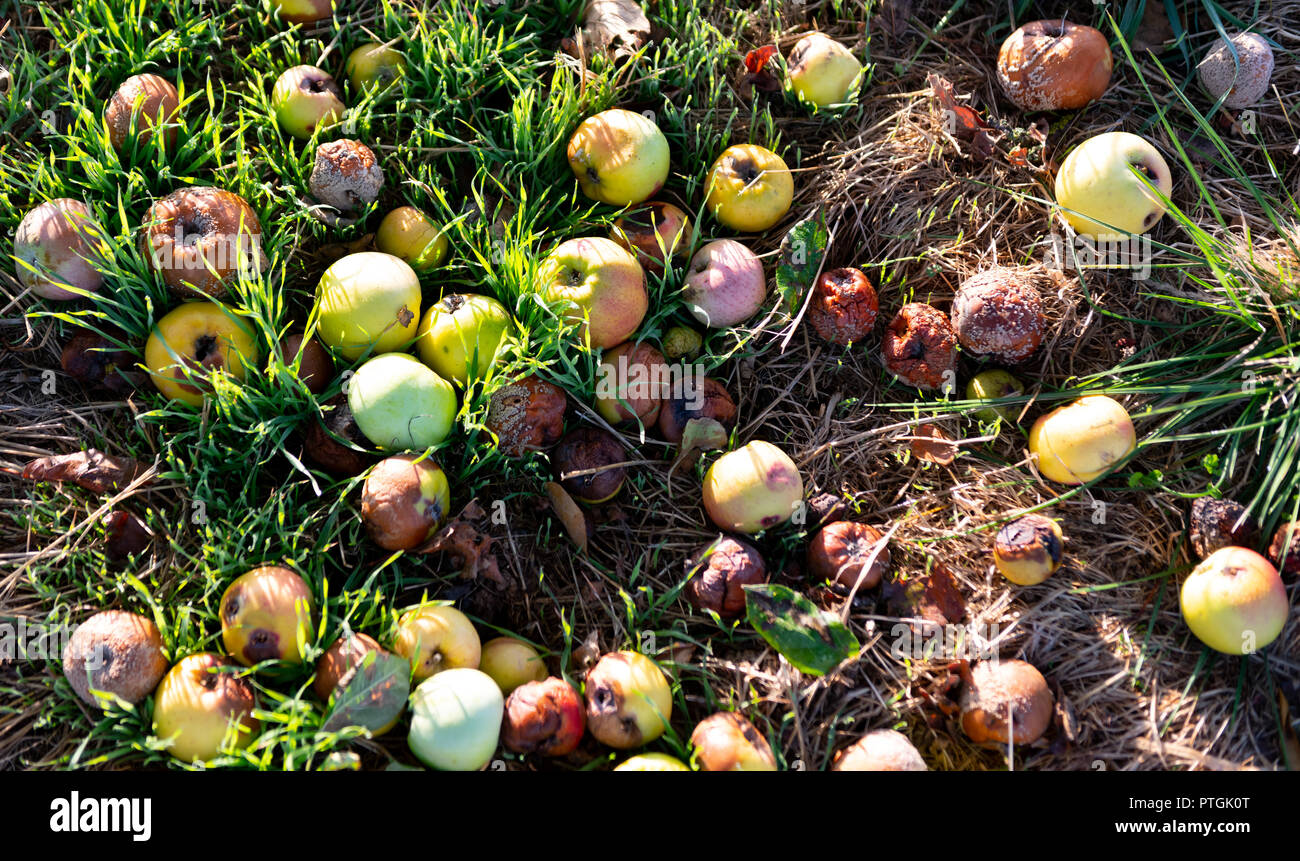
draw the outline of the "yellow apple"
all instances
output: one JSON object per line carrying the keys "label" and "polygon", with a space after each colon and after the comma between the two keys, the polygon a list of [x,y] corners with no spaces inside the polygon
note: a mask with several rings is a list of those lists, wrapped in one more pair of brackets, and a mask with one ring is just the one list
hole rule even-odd
{"label": "yellow apple", "polygon": [[391,45],[372,42],[361,45],[350,53],[345,63],[345,70],[354,93],[374,87],[385,89],[404,75],[406,66],[404,56]]}
{"label": "yellow apple", "polygon": [[410,206],[403,206],[389,212],[381,222],[375,235],[375,245],[378,250],[395,256],[406,262],[416,273],[425,274],[443,264],[448,256],[449,242],[440,225],[417,208]]}
{"label": "yellow apple", "polygon": [[1185,622],[1199,640],[1219,652],[1235,655],[1249,654],[1268,645],[1280,635],[1287,621],[1289,602],[1285,586],[1275,567],[1261,555],[1247,548],[1228,546],[1217,550],[1194,568],[1185,581],[1180,591],[1180,605]]}
{"label": "yellow apple", "polygon": [[447,294],[428,308],[421,322],[416,343],[420,358],[441,376],[465,386],[469,381],[484,378],[497,359],[513,327],[513,321],[507,309],[494,298],[476,294]]}
{"label": "yellow apple", "polygon": [[413,679],[418,682],[442,671],[454,668],[478,668],[481,660],[482,648],[478,634],[467,616],[453,607],[442,605],[429,605],[405,613],[399,620],[397,633],[394,642],[394,652],[410,660],[414,669]]}
{"label": "yellow apple", "polygon": [[672,697],[668,679],[653,660],[639,653],[627,650],[605,654],[587,673],[585,687],[585,696],[587,707],[587,726],[592,736],[608,746],[620,749],[635,748],[653,741],[664,732],[671,717]]}
{"label": "yellow apple", "polygon": [[288,23],[311,23],[331,17],[333,13],[333,0],[272,0],[272,5],[282,20]]}
{"label": "yellow apple", "polygon": [[1055,179],[1055,196],[1065,218],[1077,233],[1111,242],[1127,238],[1125,234],[1140,234],[1150,230],[1165,212],[1165,205],[1137,174],[1141,175],[1166,198],[1172,191],[1171,171],[1157,149],[1143,137],[1126,132],[1108,132],[1089,138],[1068,154]]}
{"label": "yellow apple", "polygon": [[812,32],[799,39],[795,44],[788,58],[789,75],[794,89],[799,98],[819,108],[847,102],[862,71],[862,65],[844,45],[820,32]]}
{"label": "yellow apple", "polygon": [[633,756],[614,768],[613,771],[668,772],[687,772],[691,769],[678,759],[667,754],[655,752]]}
{"label": "yellow apple", "polygon": [[317,337],[349,359],[357,359],[367,352],[386,353],[400,349],[415,338],[420,315],[421,291],[418,277],[412,268],[398,257],[380,252],[361,252],[342,257],[331,265],[321,277],[316,290],[316,303],[319,313]]}
{"label": "yellow apple", "polygon": [[[259,360],[259,349],[251,329],[228,309],[214,302],[195,302],[181,305],[159,320],[146,343],[145,362],[155,385],[164,396],[195,406],[202,406],[205,391],[210,389],[204,385],[205,378],[214,371],[223,371],[236,380],[243,380],[246,366],[255,366]],[[193,380],[186,375],[187,368],[193,375]]]}
{"label": "yellow apple", "polygon": [[503,636],[488,641],[482,647],[479,669],[490,676],[507,696],[521,685],[531,681],[540,681],[549,676],[545,662],[531,645],[513,637]]}
{"label": "yellow apple", "polygon": [[228,653],[247,667],[268,660],[278,660],[298,664],[303,660],[298,643],[311,644],[313,630],[312,621],[313,603],[310,589],[302,578],[289,569],[279,566],[263,566],[249,571],[234,580],[224,592],[219,605],[223,642]]}
{"label": "yellow apple", "polygon": [[750,144],[734,145],[724,151],[711,168],[707,183],[707,208],[722,225],[741,232],[761,232],[780,222],[791,206],[794,189],[792,175],[781,156],[761,146]]}
{"label": "yellow apple", "polygon": [[540,296],[550,304],[565,303],[558,310],[571,320],[584,321],[579,333],[586,332],[593,348],[607,349],[627,340],[639,327],[648,309],[645,273],[633,255],[613,241],[602,237],[586,237],[566,241],[555,247],[539,267]]}
{"label": "yellow apple", "polygon": [[703,483],[703,502],[709,518],[722,529],[753,534],[784,522],[792,516],[803,500],[803,483],[796,464],[778,447],[766,441],[756,440],[717,459],[708,469]]}
{"label": "yellow apple", "polygon": [[626,206],[647,200],[661,189],[668,175],[670,160],[669,145],[662,132],[653,121],[641,114],[616,108],[601,112],[583,121],[572,136],[567,149],[568,162],[583,192],[591,199],[618,206]]}
{"label": "yellow apple", "polygon": [[1136,447],[1135,430],[1125,409],[1112,398],[1102,395],[1089,395],[1041,416],[1032,427],[1028,438],[1030,452],[1037,456],[1038,470],[1047,479],[1065,484],[1081,484],[1098,478],[1131,453]]}
{"label": "yellow apple", "polygon": [[315,66],[301,65],[286,70],[279,76],[272,90],[271,103],[277,122],[286,133],[298,139],[307,140],[319,128],[328,128],[341,120],[346,110],[341,91],[331,75]]}
{"label": "yellow apple", "polygon": [[219,756],[228,740],[233,749],[246,748],[260,731],[260,722],[251,716],[257,705],[256,693],[251,683],[229,671],[233,666],[224,657],[211,653],[191,654],[175,664],[159,684],[154,696],[153,734],[167,743],[166,751],[184,762],[206,761]]}

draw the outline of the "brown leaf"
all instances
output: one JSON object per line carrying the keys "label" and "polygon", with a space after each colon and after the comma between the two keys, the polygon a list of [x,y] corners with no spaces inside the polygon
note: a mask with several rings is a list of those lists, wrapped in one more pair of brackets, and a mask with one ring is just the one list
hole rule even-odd
{"label": "brown leaf", "polygon": [[930,72],[926,78],[940,109],[945,130],[956,139],[970,142],[974,159],[983,162],[993,155],[995,143],[1003,134],[991,126],[974,109],[958,102],[953,86],[947,79]]}
{"label": "brown leaf", "polygon": [[124,561],[131,556],[140,554],[146,551],[152,539],[153,535],[146,525],[133,513],[122,508],[111,513],[105,520],[105,537],[104,552],[107,558],[115,562]]}
{"label": "brown leaf", "polygon": [[583,553],[587,552],[590,533],[587,514],[577,504],[562,486],[555,482],[546,482],[545,487],[551,508],[564,527],[569,537]]}
{"label": "brown leaf", "polygon": [[888,576],[882,585],[882,597],[895,615],[905,617],[918,617],[932,623],[942,625],[959,623],[966,616],[966,605],[954,578],[945,564],[931,557],[928,572],[900,579],[896,576]]}
{"label": "brown leaf", "polygon": [[689,419],[684,428],[680,445],[680,454],[670,469],[670,475],[680,466],[684,466],[688,469],[698,461],[702,452],[722,449],[727,446],[729,435],[725,427],[715,419],[705,417]]}
{"label": "brown leaf", "polygon": [[22,478],[36,481],[69,481],[95,493],[118,492],[147,471],[147,467],[131,457],[113,457],[93,448],[69,454],[38,458],[28,463],[23,469]]}
{"label": "brown leaf", "polygon": [[601,653],[599,642],[599,635],[597,630],[592,630],[580,645],[574,648],[570,656],[570,667],[583,674],[600,659]]}
{"label": "brown leaf", "polygon": [[479,525],[486,521],[487,515],[475,499],[470,501],[459,514],[443,527],[429,542],[418,548],[417,552],[426,554],[440,552],[448,554],[461,566],[461,578],[473,579],[481,575],[501,586],[505,586],[505,579],[501,573],[496,557],[492,552],[492,538],[479,529]]}
{"label": "brown leaf", "polygon": [[952,439],[938,426],[929,423],[925,423],[915,427],[910,446],[912,453],[921,460],[940,465],[950,465],[955,459],[958,448]]}
{"label": "brown leaf", "polygon": [[766,45],[748,52],[743,60],[746,71],[742,81],[757,89],[768,92],[776,92],[781,90],[782,84],[780,77],[769,68],[769,61],[779,53],[776,45]]}
{"label": "brown leaf", "polygon": [[582,34],[586,44],[616,60],[633,55],[650,36],[650,22],[639,4],[630,0],[589,0],[586,10]]}
{"label": "brown leaf", "polygon": [[905,33],[909,28],[909,21],[913,11],[913,0],[881,0],[876,15],[872,20],[879,25],[881,30],[892,38],[897,38]]}

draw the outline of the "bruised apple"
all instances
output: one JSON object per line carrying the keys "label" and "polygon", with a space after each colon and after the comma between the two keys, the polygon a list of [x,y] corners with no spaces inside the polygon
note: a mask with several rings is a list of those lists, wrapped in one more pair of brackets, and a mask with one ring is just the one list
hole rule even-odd
{"label": "bruised apple", "polygon": [[450,489],[446,474],[432,458],[413,455],[399,455],[385,459],[374,466],[364,485],[361,503],[361,517],[369,535],[379,546],[387,550],[412,550],[430,540],[446,519],[450,505]]}
{"label": "bruised apple", "polygon": [[598,366],[595,394],[595,406],[598,413],[611,424],[639,421],[648,426],[653,425],[658,418],[662,402],[669,391],[669,369],[662,353],[647,342],[636,343],[625,342],[604,353]]}
{"label": "bruised apple", "polygon": [[235,380],[243,380],[246,368],[259,362],[259,349],[251,329],[229,309],[215,302],[194,302],[181,305],[161,318],[147,340],[145,350],[145,364],[156,387],[164,396],[198,407],[202,405],[205,394],[210,391],[211,373],[223,372]]}
{"label": "bruised apple", "polygon": [[68,198],[58,198],[39,205],[26,213],[14,233],[14,255],[17,275],[23,285],[42,298],[59,301],[72,300],[97,291],[103,284],[103,275],[95,265],[107,256],[109,248],[105,240],[106,235],[84,202]]}
{"label": "bruised apple", "polygon": [[659,737],[667,727],[672,712],[672,697],[667,677],[650,658],[636,652],[620,651],[604,655],[587,673],[585,687],[587,725],[593,737],[605,745],[619,749],[639,747]]}
{"label": "bruised apple", "polygon": [[1088,395],[1041,416],[1032,427],[1028,438],[1030,452],[1037,456],[1039,472],[1049,480],[1074,485],[1091,481],[1103,475],[1137,448],[1135,430],[1128,414],[1118,402],[1105,395]]}
{"label": "bruised apple", "polygon": [[749,720],[733,712],[719,712],[704,719],[695,728],[690,739],[695,761],[702,771],[777,771],[774,755],[768,743]]}
{"label": "bruised apple", "polygon": [[299,643],[310,644],[313,632],[312,621],[313,604],[310,589],[302,578],[289,569],[279,566],[262,566],[240,576],[227,588],[220,602],[220,614],[223,642],[228,653],[247,667],[268,660],[278,660],[299,664],[302,660]]}
{"label": "bruised apple", "polygon": [[703,502],[710,519],[721,529],[753,534],[785,522],[795,513],[803,498],[803,483],[797,466],[780,448],[768,442],[756,440],[717,459],[708,469],[703,484]]}
{"label": "bruised apple", "polygon": [[792,174],[782,158],[764,147],[752,144],[742,144],[730,147],[722,153],[711,169],[707,182],[707,208],[722,225],[740,232],[761,232],[779,223],[791,206],[794,190]]}
{"label": "bruised apple", "polygon": [[164,741],[167,752],[185,762],[207,761],[216,757],[229,747],[237,750],[248,746],[260,731],[260,722],[251,715],[258,704],[255,690],[248,681],[233,674],[236,667],[215,653],[197,653],[182,659],[163,677],[154,695],[153,734]]}
{"label": "bruised apple", "polygon": [[546,756],[565,756],[576,749],[584,733],[585,723],[584,705],[581,697],[565,680],[555,677],[549,677],[542,680],[530,681],[513,690],[505,702],[505,717],[502,728],[502,741],[509,750],[522,754],[534,753]]}
{"label": "bruised apple", "polygon": [[651,201],[628,212],[615,221],[611,230],[611,239],[636,255],[638,261],[647,272],[662,273],[667,262],[676,255],[685,251],[690,242],[691,232],[690,219],[684,211],[672,204],[660,201]]}

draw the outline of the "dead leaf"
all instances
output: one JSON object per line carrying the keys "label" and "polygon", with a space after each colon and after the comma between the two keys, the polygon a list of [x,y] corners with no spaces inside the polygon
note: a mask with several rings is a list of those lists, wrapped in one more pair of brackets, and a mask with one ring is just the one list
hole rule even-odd
{"label": "dead leaf", "polygon": [[927,83],[931,88],[939,107],[945,130],[956,139],[970,143],[973,157],[978,161],[985,161],[993,155],[995,142],[1004,134],[987,123],[978,112],[958,101],[952,84],[944,78],[930,72],[927,76]]}
{"label": "dead leaf", "polygon": [[564,527],[569,537],[583,553],[587,552],[590,533],[587,514],[577,504],[562,486],[555,482],[546,482],[545,487],[551,508]]}
{"label": "dead leaf", "polygon": [[461,568],[461,578],[472,579],[483,576],[501,586],[507,585],[492,550],[492,538],[478,527],[487,520],[487,515],[476,500],[471,500],[458,515],[445,525],[430,541],[416,551],[427,554],[440,552],[448,554]]}
{"label": "dead leaf", "polygon": [[963,620],[966,614],[966,604],[953,576],[945,564],[932,557],[926,573],[913,575],[903,580],[895,576],[888,576],[882,585],[881,595],[894,615],[902,617],[917,617],[938,625],[955,624]]}
{"label": "dead leaf", "polygon": [[958,449],[954,441],[937,426],[929,423],[925,423],[915,427],[910,446],[912,453],[921,460],[940,465],[950,465],[955,459]]}
{"label": "dead leaf", "polygon": [[580,645],[574,648],[570,656],[570,667],[583,674],[597,663],[602,653],[599,644],[599,635],[597,630],[592,630]]}
{"label": "dead leaf", "polygon": [[634,54],[649,38],[651,29],[650,22],[639,4],[628,0],[589,0],[586,10],[581,34],[585,44],[617,61]]}
{"label": "dead leaf", "polygon": [[729,441],[729,435],[725,427],[715,419],[703,417],[689,419],[684,428],[678,457],[670,469],[670,476],[679,466],[692,467],[697,462],[702,452],[724,449]]}
{"label": "dead leaf", "polygon": [[779,53],[776,45],[766,45],[759,48],[749,51],[744,58],[744,64],[746,71],[743,82],[759,90],[769,92],[779,92],[782,88],[782,82],[780,77],[769,68],[769,61]]}
{"label": "dead leaf", "polygon": [[153,535],[146,525],[133,513],[123,508],[111,513],[105,520],[105,529],[106,537],[104,545],[104,552],[107,558],[115,562],[126,561],[130,556],[140,554],[147,550],[152,539]]}
{"label": "dead leaf", "polygon": [[75,453],[39,458],[28,463],[23,469],[22,478],[35,481],[69,481],[95,493],[117,492],[126,487],[147,471],[147,467],[131,457],[113,457],[93,448]]}

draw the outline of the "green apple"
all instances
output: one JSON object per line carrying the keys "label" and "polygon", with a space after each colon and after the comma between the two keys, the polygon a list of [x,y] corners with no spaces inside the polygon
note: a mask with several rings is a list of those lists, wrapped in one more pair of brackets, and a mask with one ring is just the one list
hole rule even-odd
{"label": "green apple", "polygon": [[367,352],[386,353],[402,348],[416,337],[420,313],[421,291],[418,276],[410,266],[398,257],[380,252],[362,252],[342,257],[331,265],[321,277],[316,290],[316,303],[319,314],[317,336],[325,343],[349,359],[357,359]]}
{"label": "green apple", "polygon": [[484,378],[495,362],[513,327],[513,321],[507,309],[492,297],[474,294],[450,294],[444,296],[427,310],[421,322],[416,343],[420,358],[441,376],[465,386],[469,381]]}
{"label": "green apple", "polygon": [[1143,181],[1142,176],[1166,198],[1172,191],[1171,171],[1157,149],[1143,137],[1126,132],[1108,132],[1090,138],[1071,151],[1061,166],[1055,181],[1055,195],[1066,219],[1077,233],[1111,242],[1127,238],[1125,234],[1138,234],[1151,230],[1165,212],[1165,204]]}
{"label": "green apple", "polygon": [[[1007,371],[996,369],[981,372],[969,381],[966,388],[966,399],[974,401],[989,401],[1021,395],[1024,391],[1023,384]],[[973,415],[980,421],[990,422],[1000,418],[1008,422],[1016,420],[1021,407],[1012,405],[982,407],[974,410]]]}
{"label": "green apple", "polygon": [[1199,640],[1219,652],[1235,655],[1249,654],[1268,645],[1280,635],[1287,621],[1289,602],[1285,586],[1275,567],[1261,555],[1247,548],[1228,546],[1213,553],[1194,568],[1185,581],[1180,592],[1180,603],[1184,620]]}
{"label": "green apple", "polygon": [[634,771],[651,772],[668,771],[672,772],[681,771],[690,771],[689,767],[678,759],[667,754],[657,752],[635,755],[614,768],[613,771]]}
{"label": "green apple", "polygon": [[530,681],[540,681],[549,676],[545,662],[531,645],[513,637],[504,636],[495,638],[483,644],[478,668],[493,678],[501,689],[503,694],[507,696],[517,688]]}
{"label": "green apple", "polygon": [[795,92],[800,99],[820,108],[847,102],[862,71],[862,65],[844,45],[820,32],[811,32],[800,38],[795,44],[788,58],[789,75]]}
{"label": "green apple", "polygon": [[601,112],[582,121],[568,144],[567,155],[570,166],[583,192],[591,199],[618,206],[626,206],[647,200],[660,190],[667,178],[670,162],[669,146],[666,138],[654,122],[642,114],[616,108]]}
{"label": "green apple", "polygon": [[282,20],[288,23],[311,23],[331,17],[333,13],[333,0],[272,0],[272,5]]}
{"label": "green apple", "polygon": [[783,523],[793,515],[803,499],[803,485],[801,476],[794,461],[778,447],[766,441],[755,440],[718,458],[707,470],[703,486],[703,502],[709,518],[722,529],[752,534]]}
{"label": "green apple", "polygon": [[363,435],[378,447],[388,451],[421,450],[439,444],[450,434],[457,411],[457,396],[451,384],[412,356],[401,353],[387,353],[368,360],[347,382],[348,405]]}
{"label": "green apple", "polygon": [[404,56],[391,45],[372,42],[361,45],[350,53],[345,63],[345,70],[354,94],[375,87],[385,89],[404,75],[406,67]]}
{"label": "green apple", "polygon": [[409,748],[426,765],[439,770],[454,771],[477,771],[487,765],[496,749],[504,713],[504,698],[496,682],[488,675],[476,669],[455,667],[432,676],[418,685],[411,698],[411,721],[408,739]]}
{"label": "green apple", "polygon": [[381,222],[375,235],[375,245],[378,250],[398,257],[410,265],[418,274],[426,274],[444,263],[449,253],[449,242],[441,226],[420,210],[411,206],[403,206],[389,212]]}
{"label": "green apple", "polygon": [[287,70],[280,75],[272,90],[271,103],[277,122],[284,131],[295,138],[306,140],[318,129],[326,128],[340,121],[346,110],[341,91],[333,77],[323,70],[313,66],[301,65]]}
{"label": "green apple", "polygon": [[607,349],[627,340],[639,327],[648,309],[648,297],[644,270],[631,253],[610,239],[602,237],[586,237],[565,241],[555,248],[540,265],[538,276],[540,297],[550,304],[565,303],[559,310],[570,319],[582,322],[593,348]]}

